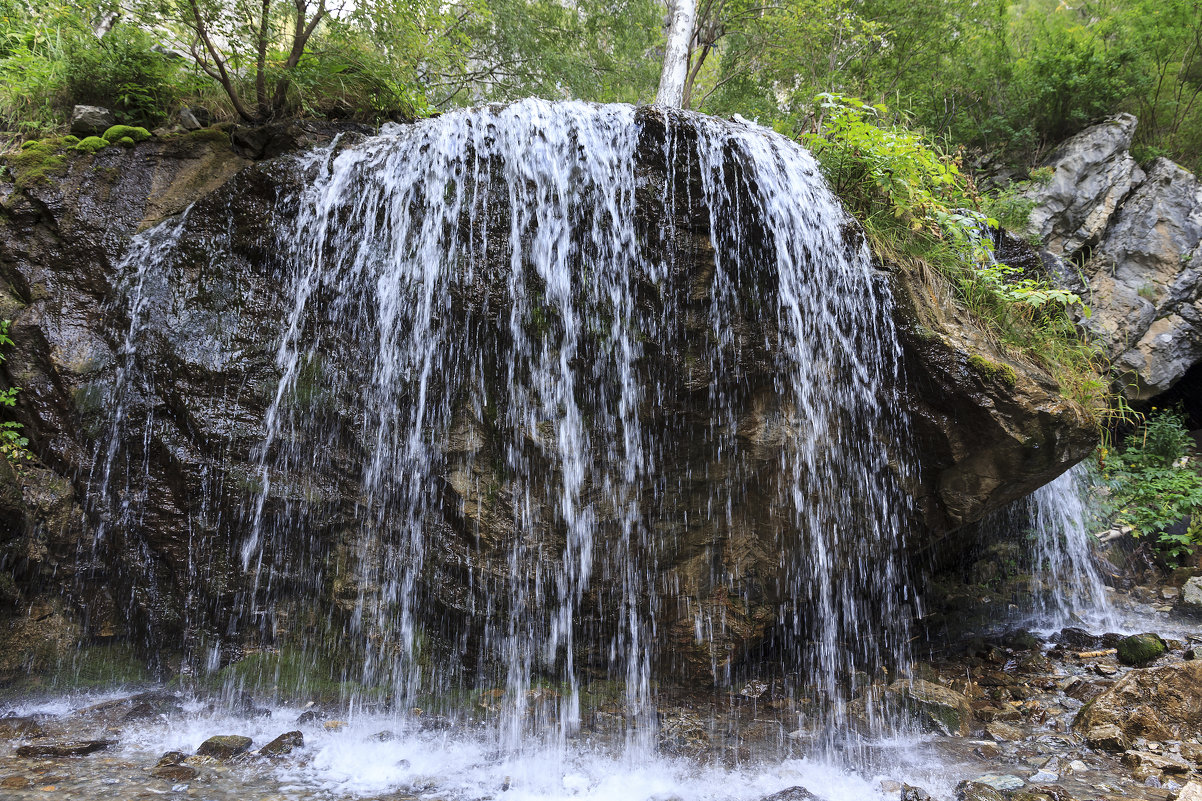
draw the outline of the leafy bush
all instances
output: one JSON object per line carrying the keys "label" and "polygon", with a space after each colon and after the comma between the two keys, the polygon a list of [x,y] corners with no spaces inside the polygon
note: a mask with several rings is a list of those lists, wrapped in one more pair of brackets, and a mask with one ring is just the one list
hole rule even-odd
{"label": "leafy bush", "polygon": [[1011,197],[987,198],[978,191],[972,180],[961,172],[959,159],[943,152],[917,132],[883,122],[886,109],[852,98],[823,93],[815,99],[821,131],[802,137],[818,159],[826,178],[863,224],[876,252],[898,263],[921,262],[937,269],[958,291],[961,301],[1003,342],[1046,364],[1068,394],[1090,407],[1100,405],[1106,391],[1095,367],[1100,360],[1095,350],[1082,340],[1066,312],[1081,301],[1077,295],[997,261],[993,256],[992,231],[1000,224],[984,210],[1002,205],[1011,225],[1022,226],[1031,207]]}
{"label": "leafy bush", "polygon": [[[9,460],[28,458],[30,455],[26,448],[29,439],[21,435],[22,424],[9,420],[0,422],[0,455]],[[19,387],[11,387],[0,391],[0,406],[9,407],[15,406]],[[11,320],[2,320],[0,324],[0,349],[14,344],[9,335],[11,324]],[[7,357],[0,351],[0,363]]]}
{"label": "leafy bush", "polygon": [[1144,426],[1128,438],[1126,447],[1122,454],[1108,461],[1103,451],[1103,460],[1110,478],[1112,512],[1119,523],[1132,526],[1136,537],[1152,539],[1169,562],[1174,563],[1198,544],[1202,526],[1202,477],[1186,455],[1192,440],[1186,430],[1183,414],[1173,411],[1162,411],[1149,417]]}
{"label": "leafy bush", "polygon": [[91,104],[110,108],[120,121],[153,125],[164,121],[176,95],[175,68],[168,57],[151,49],[153,42],[149,35],[135,26],[118,24],[102,38],[84,34],[71,40],[64,54],[64,76],[68,104]]}

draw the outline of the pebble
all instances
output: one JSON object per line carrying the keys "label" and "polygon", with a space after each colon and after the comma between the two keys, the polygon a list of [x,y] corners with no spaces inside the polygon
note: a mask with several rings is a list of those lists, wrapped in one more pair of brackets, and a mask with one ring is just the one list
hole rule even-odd
{"label": "pebble", "polygon": [[1045,770],[1041,770],[1031,776],[1029,781],[1032,783],[1041,784],[1055,782],[1059,780],[1058,774]]}

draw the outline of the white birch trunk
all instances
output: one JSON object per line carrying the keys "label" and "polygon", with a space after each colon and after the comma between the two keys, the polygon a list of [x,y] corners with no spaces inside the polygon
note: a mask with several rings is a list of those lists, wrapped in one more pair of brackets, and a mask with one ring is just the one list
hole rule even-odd
{"label": "white birch trunk", "polygon": [[672,0],[671,16],[666,45],[662,72],[656,98],[655,104],[678,108],[682,107],[688,64],[689,45],[692,38],[696,11],[695,0]]}

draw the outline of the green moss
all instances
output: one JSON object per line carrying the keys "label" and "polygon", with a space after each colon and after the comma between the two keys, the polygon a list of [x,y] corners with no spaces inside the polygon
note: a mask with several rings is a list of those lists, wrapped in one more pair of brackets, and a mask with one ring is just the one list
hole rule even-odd
{"label": "green moss", "polygon": [[115,125],[106,130],[103,135],[103,138],[111,143],[116,142],[123,138],[128,137],[137,142],[144,141],[151,138],[151,133],[146,129],[141,127],[122,125]]}
{"label": "green moss", "polygon": [[23,144],[18,152],[9,154],[5,159],[13,172],[17,189],[22,190],[39,183],[49,183],[50,178],[66,168],[66,159],[58,153],[59,140],[50,139],[42,141],[31,140]]}
{"label": "green moss", "polygon": [[93,136],[89,136],[77,143],[72,149],[79,153],[92,154],[109,146],[110,142],[100,137]]}
{"label": "green moss", "polygon": [[180,140],[198,142],[207,141],[223,143],[229,143],[229,136],[227,132],[216,128],[205,128],[188,132],[180,136]]}
{"label": "green moss", "polygon": [[1134,666],[1142,666],[1150,663],[1165,653],[1166,647],[1162,639],[1154,633],[1144,633],[1126,637],[1117,644],[1118,658],[1122,664]]}
{"label": "green moss", "polygon": [[337,701],[352,698],[383,698],[388,692],[387,688],[366,686],[343,678],[343,666],[325,656],[297,648],[286,647],[276,650],[254,652],[231,664],[209,677],[206,683],[214,687],[234,686],[257,695],[269,695],[285,699],[304,699],[322,701]]}
{"label": "green moss", "polygon": [[79,137],[72,135],[65,135],[61,141],[63,146],[67,147],[75,145],[79,143],[80,141]]}
{"label": "green moss", "polygon": [[132,147],[136,145],[135,139],[127,136],[116,140],[116,143],[124,147]]}
{"label": "green moss", "polygon": [[1012,387],[1017,383],[1017,373],[1011,366],[995,362],[979,355],[975,354],[969,357],[968,364],[979,374],[984,378],[995,380]]}

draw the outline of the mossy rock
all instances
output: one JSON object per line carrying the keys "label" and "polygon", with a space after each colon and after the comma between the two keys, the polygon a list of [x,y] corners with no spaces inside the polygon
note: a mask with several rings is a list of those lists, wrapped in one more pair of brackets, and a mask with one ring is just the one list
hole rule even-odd
{"label": "mossy rock", "polygon": [[1118,659],[1122,664],[1132,666],[1144,666],[1155,660],[1165,653],[1166,646],[1163,640],[1157,635],[1153,633],[1144,633],[1125,637],[1117,643]]}
{"label": "mossy rock", "polygon": [[122,137],[115,142],[124,147],[133,147],[137,144],[133,138],[126,136],[127,137]]}
{"label": "mossy rock", "polygon": [[998,381],[1008,386],[1014,386],[1017,382],[1017,373],[1011,366],[992,361],[980,355],[973,354],[968,361],[970,366],[982,377]]}
{"label": "mossy rock", "polygon": [[94,136],[89,136],[78,142],[73,148],[76,151],[81,153],[92,154],[109,146],[110,142],[103,138]]}
{"label": "mossy rock", "polygon": [[76,145],[80,142],[80,138],[74,135],[69,134],[63,137],[61,141],[63,146],[68,147]]}
{"label": "mossy rock", "polygon": [[151,138],[151,133],[146,129],[141,127],[121,125],[115,125],[105,131],[102,138],[111,143],[119,142],[122,139],[127,137],[133,140],[135,143],[147,140]]}
{"label": "mossy rock", "polygon": [[22,145],[20,150],[7,156],[6,159],[13,172],[17,189],[22,190],[38,183],[49,183],[50,177],[66,168],[66,159],[58,153],[60,143],[56,140],[29,140]]}

